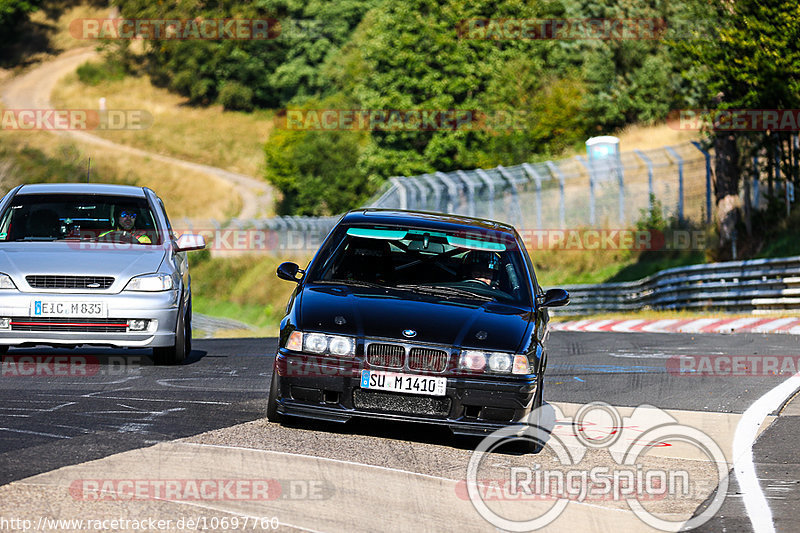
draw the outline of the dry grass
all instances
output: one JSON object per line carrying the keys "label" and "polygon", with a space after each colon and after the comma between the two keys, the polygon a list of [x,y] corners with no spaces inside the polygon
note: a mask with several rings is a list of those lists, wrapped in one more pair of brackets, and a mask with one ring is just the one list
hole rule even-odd
{"label": "dry grass", "polygon": [[226,112],[218,105],[203,108],[188,106],[185,98],[152,85],[148,77],[127,77],[118,81],[106,80],[95,86],[84,85],[76,75],[70,75],[57,85],[52,95],[53,105],[58,108],[97,109],[100,97],[105,97],[107,109],[127,109],[144,110],[153,117],[152,124],[147,129],[95,132],[101,137],[152,152],[206,164],[255,177],[263,175],[263,148],[272,128],[272,111],[257,111],[253,113]]}
{"label": "dry grass", "polygon": [[620,149],[623,151],[628,151],[636,149],[645,150],[659,148],[668,145],[675,145],[687,142],[693,140],[699,140],[701,136],[699,131],[677,130],[666,124],[661,124],[652,126],[634,125],[629,126],[616,134],[620,141]]}
{"label": "dry grass", "polygon": [[224,258],[210,258],[208,252],[200,252],[190,256],[190,261],[192,273],[193,301],[194,310],[199,313],[232,318],[254,326],[256,330],[229,330],[218,332],[216,336],[275,336],[288,299],[296,285],[287,281],[279,280],[275,273],[278,265],[285,261],[294,261],[304,268],[313,256],[313,253],[268,255],[258,254]]}
{"label": "dry grass", "polygon": [[[76,142],[68,137],[40,131],[28,132],[2,131],[2,142],[11,144],[20,150],[26,147],[37,149],[50,157],[63,160],[82,161],[92,158],[92,181],[98,182],[130,184],[151,187],[163,199],[172,218],[212,218],[225,220],[239,212],[241,205],[239,197],[224,181],[204,174],[194,173],[169,165],[85,143]],[[24,176],[9,176],[6,185],[12,187],[26,181]],[[81,181],[85,176],[63,176],[64,181]]]}

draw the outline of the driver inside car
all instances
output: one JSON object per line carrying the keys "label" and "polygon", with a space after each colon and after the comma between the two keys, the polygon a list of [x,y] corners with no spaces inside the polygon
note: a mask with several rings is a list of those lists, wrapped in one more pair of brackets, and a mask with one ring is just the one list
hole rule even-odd
{"label": "driver inside car", "polygon": [[108,236],[112,238],[123,236],[131,238],[141,244],[151,244],[152,241],[145,231],[134,229],[137,214],[134,210],[128,209],[124,209],[120,211],[115,229],[110,230],[103,233],[99,236],[100,238]]}
{"label": "driver inside car", "polygon": [[466,276],[465,281],[470,281],[479,282],[493,288],[497,286],[499,279],[500,266],[501,260],[499,255],[495,252],[474,250],[467,253],[463,258],[464,270]]}

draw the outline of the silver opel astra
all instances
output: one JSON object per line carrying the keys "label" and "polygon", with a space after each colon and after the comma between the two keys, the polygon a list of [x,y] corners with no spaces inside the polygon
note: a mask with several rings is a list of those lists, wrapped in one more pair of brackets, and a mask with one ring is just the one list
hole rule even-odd
{"label": "silver opel astra", "polygon": [[161,199],[151,189],[132,186],[72,183],[24,185],[13,188],[0,202],[0,354],[16,346],[48,345],[55,346],[99,345],[119,347],[152,347],[156,364],[180,364],[191,350],[191,289],[186,252],[205,248],[203,236],[174,234]]}

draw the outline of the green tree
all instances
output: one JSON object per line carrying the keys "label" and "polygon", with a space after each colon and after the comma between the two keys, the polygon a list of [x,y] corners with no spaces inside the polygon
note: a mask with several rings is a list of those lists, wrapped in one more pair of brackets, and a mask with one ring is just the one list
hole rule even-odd
{"label": "green tree", "polygon": [[40,7],[41,0],[0,0],[0,47],[6,46],[19,37],[18,30],[21,23],[26,20],[29,14],[35,11]]}
{"label": "green tree", "polygon": [[[714,31],[704,33],[696,39],[674,42],[675,49],[690,59],[694,67],[689,71],[699,89],[698,104],[715,109],[797,109],[800,104],[800,4],[792,0],[740,0],[710,5],[701,0],[688,3],[693,15],[700,20],[707,18],[715,21]],[[741,169],[750,156],[763,150],[771,158],[775,146],[784,146],[782,152],[790,155],[784,164],[790,169],[796,168],[797,154],[793,152],[788,133],[734,133],[723,131],[710,131],[715,149],[715,195],[717,207],[717,221],[722,243],[730,241],[739,216],[737,205]],[[800,184],[794,174],[795,185]]]}

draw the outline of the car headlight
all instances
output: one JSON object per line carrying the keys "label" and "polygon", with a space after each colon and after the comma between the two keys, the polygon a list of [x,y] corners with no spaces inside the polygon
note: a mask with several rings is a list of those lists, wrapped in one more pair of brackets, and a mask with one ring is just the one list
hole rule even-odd
{"label": "car headlight", "polygon": [[325,351],[328,346],[328,341],[325,335],[312,333],[305,336],[304,341],[304,349],[313,353],[321,354],[325,352]]}
{"label": "car headlight", "polygon": [[466,350],[461,353],[459,364],[460,369],[475,371],[484,371],[486,364],[486,357],[483,352],[472,350]]}
{"label": "car headlight", "polygon": [[0,289],[15,289],[17,288],[8,274],[0,273]]}
{"label": "car headlight", "polygon": [[513,364],[513,359],[511,354],[503,353],[491,353],[488,358],[488,367],[490,371],[501,373],[508,373],[511,371]]}
{"label": "car headlight", "polygon": [[463,370],[478,371],[488,371],[493,373],[512,374],[526,374],[530,373],[530,367],[527,357],[523,354],[512,354],[500,352],[485,352],[477,350],[463,350],[460,355],[459,362],[459,368]]}
{"label": "car headlight", "polygon": [[174,286],[172,277],[168,274],[148,274],[146,275],[138,276],[131,279],[125,288],[125,290],[136,291],[146,291],[150,292],[171,290]]}
{"label": "car headlight", "polygon": [[303,351],[316,354],[328,354],[341,357],[355,355],[355,339],[351,337],[334,335],[327,335],[320,333],[305,333],[295,330],[290,335],[286,344],[286,348],[293,351]]}

